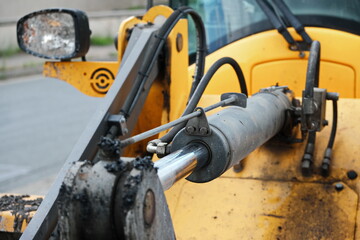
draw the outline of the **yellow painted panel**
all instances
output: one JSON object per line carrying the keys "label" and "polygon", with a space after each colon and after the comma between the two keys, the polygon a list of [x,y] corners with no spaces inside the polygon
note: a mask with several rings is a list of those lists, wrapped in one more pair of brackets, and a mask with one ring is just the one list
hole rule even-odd
{"label": "yellow painted panel", "polygon": [[151,8],[146,12],[142,18],[143,21],[146,22],[155,22],[157,17],[161,16],[160,15],[166,18],[167,18],[172,14],[173,10],[173,9],[167,6],[163,5],[158,5]]}
{"label": "yellow painted panel", "polygon": [[139,18],[135,17],[130,17],[121,22],[121,23],[119,27],[118,34],[117,51],[118,49],[118,60],[119,64],[120,64],[127,45],[128,41],[129,28],[130,29],[134,27],[134,25],[135,25],[141,22],[141,21]]}
{"label": "yellow painted panel", "polygon": [[[207,56],[206,61],[206,72],[214,62],[223,57],[232,57],[239,63],[243,71],[248,87],[250,93],[256,92],[260,89],[253,89],[252,78],[251,73],[253,68],[261,64],[276,61],[308,59],[308,51],[305,55],[305,58],[301,58],[298,52],[294,51],[290,51],[287,43],[279,33],[275,30],[271,30],[249,36],[229,44],[215,52]],[[360,62],[357,55],[360,51],[360,36],[336,30],[313,27],[307,27],[306,30],[313,39],[321,42],[321,58],[322,62],[331,63],[336,63],[353,70],[355,82],[351,81],[345,82],[352,85],[343,87],[342,89],[349,89],[349,92],[343,93],[344,96],[353,96],[355,91],[355,97],[360,97]],[[235,77],[232,71],[223,70],[214,76],[206,90],[206,94],[220,94],[228,90],[239,91],[239,86]],[[194,70],[194,64],[189,69],[188,81],[191,82],[191,77]],[[299,38],[294,30],[290,28],[290,32],[298,41]],[[347,69],[345,74],[350,75]],[[298,74],[305,74],[299,72]],[[326,88],[329,86],[322,86]]]}
{"label": "yellow painted panel", "polygon": [[[174,120],[179,117],[185,108],[190,90],[190,84],[187,80],[188,72],[188,28],[187,20],[181,19],[178,23],[174,28],[170,34],[167,43],[169,48],[170,62],[168,70],[169,70],[170,76],[170,120]],[[177,38],[181,38],[182,48],[177,49]]]}
{"label": "yellow painted panel", "polygon": [[[260,64],[255,66],[252,71],[251,80],[253,92],[254,93],[260,89],[278,84],[281,86],[287,86],[294,91],[296,96],[301,97],[305,86],[307,64],[308,64],[307,60],[282,60],[280,61],[276,61]],[[320,65],[320,88],[326,88],[328,91],[340,93],[340,97],[352,98],[355,97],[355,74],[352,68],[347,66],[335,63],[322,61]]]}
{"label": "yellow painted panel", "polygon": [[70,84],[77,89],[83,93],[90,96],[97,97],[103,97],[107,92],[110,88],[113,82],[118,71],[119,63],[117,62],[46,62],[44,65],[44,69],[43,74],[48,77],[57,78],[66,82]]}

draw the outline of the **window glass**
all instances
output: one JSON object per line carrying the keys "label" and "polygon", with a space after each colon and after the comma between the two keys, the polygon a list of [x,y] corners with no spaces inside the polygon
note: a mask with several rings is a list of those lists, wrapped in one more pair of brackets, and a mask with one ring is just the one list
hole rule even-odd
{"label": "window glass", "polygon": [[[171,7],[176,8],[182,5],[186,5],[195,9],[201,16],[205,25],[208,48],[208,52],[210,53],[229,43],[241,38],[260,32],[273,29],[273,27],[262,10],[258,5],[255,0],[179,0],[170,2]],[[291,10],[305,26],[314,26],[332,28],[360,35],[360,0],[284,0]],[[189,53],[194,53],[196,49],[195,25],[190,19],[189,24],[189,36],[190,40],[189,49]],[[269,0],[272,5],[273,3]]]}

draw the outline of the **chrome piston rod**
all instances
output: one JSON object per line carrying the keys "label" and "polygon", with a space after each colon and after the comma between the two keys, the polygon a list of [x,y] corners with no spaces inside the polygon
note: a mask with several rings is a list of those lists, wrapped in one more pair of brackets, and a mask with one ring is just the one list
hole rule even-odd
{"label": "chrome piston rod", "polygon": [[199,161],[203,162],[207,161],[209,153],[206,147],[201,144],[194,143],[188,145],[177,151],[166,156],[155,162],[154,166],[158,169],[158,175],[164,191],[168,189],[177,181],[185,177],[193,171],[197,165]]}

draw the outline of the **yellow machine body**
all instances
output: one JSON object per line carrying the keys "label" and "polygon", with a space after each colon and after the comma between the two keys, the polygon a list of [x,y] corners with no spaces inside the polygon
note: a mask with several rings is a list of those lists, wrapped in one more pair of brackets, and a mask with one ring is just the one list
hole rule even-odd
{"label": "yellow machine body", "polygon": [[[309,27],[305,29],[314,40],[318,40],[321,44],[320,87],[340,93],[339,108],[338,131],[335,142],[331,175],[325,179],[316,172],[312,177],[302,177],[299,167],[305,144],[286,144],[272,140],[248,156],[242,163],[242,169],[239,173],[231,169],[217,179],[205,184],[197,184],[182,180],[166,191],[166,195],[177,239],[347,239],[360,239],[359,225],[360,221],[359,206],[360,178],[350,179],[346,176],[350,169],[360,174],[360,145],[357,139],[360,135],[360,81],[360,62],[357,57],[360,52],[360,36],[337,30],[313,27]],[[304,57],[299,56],[299,52],[289,50],[289,46],[276,30],[269,30],[240,39],[227,45],[208,55],[206,59],[206,70],[217,60],[223,57],[233,57],[242,68],[250,93],[256,93],[259,89],[275,85],[286,85],[300,98],[305,85],[308,51]],[[135,134],[160,125],[180,116],[186,104],[193,76],[194,66],[189,66],[188,53],[188,34],[187,19],[182,19],[173,30],[167,42],[167,75],[162,79],[157,79],[151,91],[138,121]],[[130,18],[121,24],[118,37],[118,51],[119,57],[117,62],[66,62],[46,63],[44,69],[45,76],[56,77],[69,83],[85,94],[97,97],[105,96],[115,77],[126,45],[126,31],[139,22],[153,22],[160,15],[166,18],[173,12],[169,7],[158,6],[149,10],[142,19]],[[229,66],[224,66],[215,75],[206,90],[200,105],[207,106],[220,100],[220,94],[227,92],[239,92],[239,86],[235,73]],[[326,127],[318,136],[315,152],[315,169],[319,168],[328,139],[330,127]],[[127,150],[127,155],[135,156],[144,149],[146,141]],[[288,29],[295,39],[300,39],[293,29]],[[12,225],[0,225],[10,233]],[[327,107],[327,119],[331,119],[331,108]],[[182,39],[182,47],[177,46],[179,34]],[[169,97],[169,103],[163,102],[165,92]],[[97,77],[102,70],[108,78]]]}
{"label": "yellow machine body", "polygon": [[[347,177],[347,172],[351,170],[360,172],[360,166],[357,159],[360,151],[359,144],[356,137],[360,134],[359,122],[360,100],[354,99],[341,99],[339,103],[338,131],[334,151],[331,176],[327,178],[320,177],[318,169],[320,166],[329,135],[330,129],[326,129],[319,134],[314,156],[316,173],[311,177],[303,177],[300,170],[300,163],[306,144],[287,144],[271,141],[250,154],[242,163],[243,169],[238,173],[231,169],[218,178],[208,183],[200,184],[193,183],[183,180],[174,185],[166,194],[175,229],[177,239],[360,239],[360,234],[357,227],[360,222],[358,214],[358,196],[360,192],[360,183],[359,178],[352,180]],[[206,106],[217,101],[220,97],[216,95],[206,95],[200,105]],[[341,191],[336,189],[337,184],[344,187]],[[332,110],[328,108],[328,119]]]}

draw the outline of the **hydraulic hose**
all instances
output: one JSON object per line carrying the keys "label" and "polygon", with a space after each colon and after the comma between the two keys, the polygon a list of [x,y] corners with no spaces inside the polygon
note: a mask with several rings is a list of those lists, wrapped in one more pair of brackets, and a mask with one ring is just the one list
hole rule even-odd
{"label": "hydraulic hose", "polygon": [[[309,109],[313,109],[314,93],[314,88],[319,87],[319,77],[320,55],[320,43],[317,41],[313,41],[310,48],[310,52],[309,57],[306,78],[306,84],[304,92],[303,105],[304,110],[305,110],[304,114],[304,118],[305,124],[308,129],[310,123],[309,122],[309,116],[314,113]],[[301,166],[302,172],[304,176],[310,176],[312,169],[313,156],[314,152],[316,135],[316,130],[310,130]]]}
{"label": "hydraulic hose", "polygon": [[160,30],[158,35],[159,37],[168,36],[173,28],[176,24],[184,15],[189,14],[192,18],[195,24],[196,30],[196,34],[197,42],[195,72],[194,78],[191,90],[190,95],[193,93],[200,81],[204,73],[205,61],[206,54],[207,50],[206,41],[205,29],[204,25],[200,16],[196,11],[189,7],[180,7],[169,17],[168,21],[166,21],[164,25]]}
{"label": "hydraulic hose", "polygon": [[325,177],[329,176],[330,172],[330,167],[332,155],[332,150],[334,143],[336,134],[337,126],[338,111],[337,104],[338,96],[334,96],[336,97],[331,99],[333,104],[333,118],[332,127],[328,144],[324,154],[324,156],[321,167],[321,174]]}
{"label": "hydraulic hose", "polygon": [[334,143],[336,134],[337,126],[338,111],[337,104],[337,100],[332,100],[333,106],[333,119],[331,132],[327,148],[333,148]]}
{"label": "hydraulic hose", "polygon": [[319,76],[320,56],[320,42],[318,41],[313,41],[310,48],[310,52],[309,56],[307,72],[306,76],[305,97],[308,98],[313,98],[314,91],[314,87],[318,87],[319,85]]}
{"label": "hydraulic hose", "polygon": [[192,88],[196,88],[197,83],[198,83],[203,75],[204,71],[206,51],[206,43],[205,28],[200,16],[198,13],[191,8],[187,7],[181,7],[173,12],[170,16],[161,27],[159,30],[159,33],[154,36],[154,43],[150,53],[146,55],[142,65],[138,73],[136,81],[134,86],[131,90],[121,110],[121,111],[127,118],[135,107],[141,95],[142,90],[151,71],[171,31],[179,20],[185,15],[188,14],[192,17],[195,23],[197,36],[196,66],[194,80]]}
{"label": "hydraulic hose", "polygon": [[[213,64],[208,71],[200,81],[190,100],[183,113],[182,116],[186,115],[194,111],[195,107],[198,105],[199,101],[212,77],[221,66],[228,64],[233,67],[237,75],[240,86],[241,92],[248,96],[247,88],[245,79],[241,68],[237,62],[233,59],[229,57],[225,57],[220,59]],[[171,142],[174,137],[181,129],[185,127],[186,123],[185,122],[178,125],[173,128],[165,135],[160,139],[163,142],[167,142],[167,143]]]}
{"label": "hydraulic hose", "polygon": [[312,168],[314,153],[315,148],[316,132],[315,130],[311,130],[313,131],[309,131],[308,140],[306,145],[305,150],[302,161],[301,166],[301,170],[303,175],[306,176],[310,176],[312,172]]}
{"label": "hydraulic hose", "polygon": [[280,17],[278,16],[273,8],[269,3],[267,0],[256,0],[257,3],[263,11],[267,16],[269,20],[272,24],[290,45],[297,45],[297,43],[288,31],[286,25],[282,22]]}

